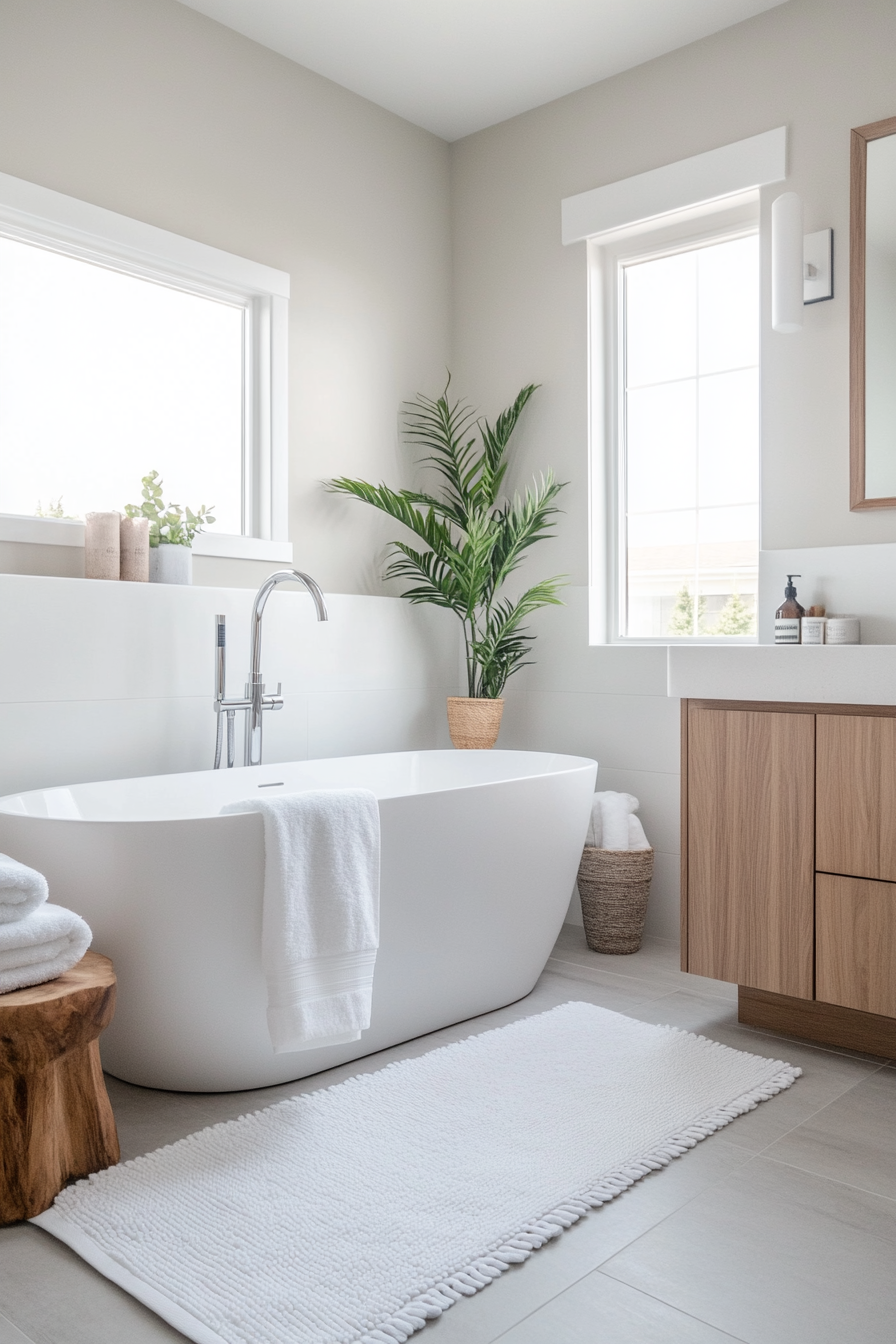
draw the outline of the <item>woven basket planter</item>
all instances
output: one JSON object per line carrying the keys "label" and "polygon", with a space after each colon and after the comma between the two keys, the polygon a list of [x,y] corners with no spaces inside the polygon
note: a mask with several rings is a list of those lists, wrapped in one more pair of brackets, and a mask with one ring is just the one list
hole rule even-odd
{"label": "woven basket planter", "polygon": [[578,872],[578,884],[587,944],[592,951],[608,954],[633,954],[640,948],[654,863],[654,849],[626,851],[609,850],[585,846]]}
{"label": "woven basket planter", "polygon": [[499,732],[504,703],[502,698],[494,699],[455,697],[447,697],[447,713],[450,736],[455,749],[491,749],[495,744]]}

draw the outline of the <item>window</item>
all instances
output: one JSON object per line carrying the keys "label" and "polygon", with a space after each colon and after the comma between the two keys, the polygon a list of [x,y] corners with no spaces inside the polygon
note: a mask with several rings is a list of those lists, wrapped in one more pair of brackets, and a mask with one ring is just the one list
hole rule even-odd
{"label": "window", "polygon": [[760,189],[786,179],[786,127],[777,128],[565,198],[561,204],[561,234],[564,245],[587,242],[589,291],[589,524],[590,536],[589,639],[593,644],[614,640],[725,639],[754,640],[759,498],[758,365],[758,226]]}
{"label": "window", "polygon": [[140,477],[156,469],[164,480],[164,498],[189,506],[213,505],[216,522],[197,542],[199,552],[291,561],[286,500],[286,306],[289,279],[283,273],[0,174],[0,539],[52,541],[53,518],[40,517],[22,531],[28,515],[53,513],[81,519],[89,509],[118,509],[140,499]]}
{"label": "window", "polygon": [[618,260],[618,632],[621,637],[640,639],[755,637],[759,536],[759,465],[758,378],[759,284],[758,234],[723,236]]}

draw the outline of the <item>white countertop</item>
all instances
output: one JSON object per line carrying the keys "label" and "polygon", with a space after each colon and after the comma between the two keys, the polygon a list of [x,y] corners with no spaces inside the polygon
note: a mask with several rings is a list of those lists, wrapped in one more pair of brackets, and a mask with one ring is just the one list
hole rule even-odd
{"label": "white countertop", "polygon": [[667,692],[670,697],[723,700],[888,705],[896,704],[896,645],[815,646],[757,645],[673,645],[668,648]]}

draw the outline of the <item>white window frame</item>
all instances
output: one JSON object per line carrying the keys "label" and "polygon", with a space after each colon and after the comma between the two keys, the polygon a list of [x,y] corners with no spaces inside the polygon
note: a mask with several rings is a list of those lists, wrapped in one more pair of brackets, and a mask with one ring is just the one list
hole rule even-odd
{"label": "white window frame", "polygon": [[603,383],[601,394],[596,400],[602,407],[602,425],[592,427],[592,449],[599,452],[599,460],[592,462],[592,479],[604,477],[606,497],[603,557],[606,577],[606,642],[625,644],[756,644],[758,635],[726,636],[684,636],[634,637],[624,633],[627,601],[626,582],[626,498],[622,480],[625,446],[624,409],[624,266],[693,250],[703,245],[758,234],[758,193],[744,193],[735,205],[714,205],[704,213],[686,212],[686,218],[629,232],[626,237],[610,244],[589,243],[589,266],[601,268],[600,289],[604,299],[590,317],[603,328],[599,339],[604,355],[600,365],[591,369],[591,384]]}
{"label": "white window frame", "polygon": [[[288,516],[288,273],[255,262],[11,176],[0,173],[0,236],[34,244],[128,274],[168,285],[196,295],[237,304],[245,310],[243,425],[243,535],[204,532],[193,539],[194,554],[293,563]],[[0,541],[70,546],[84,545],[84,522],[0,513]]]}
{"label": "white window frame", "polygon": [[[564,245],[587,242],[588,305],[589,545],[589,643],[594,644],[619,643],[669,644],[669,639],[645,640],[619,636],[618,631],[618,521],[615,504],[618,494],[615,470],[618,392],[618,356],[615,311],[618,300],[615,266],[611,283],[606,272],[606,250],[641,238],[634,250],[644,249],[644,236],[660,228],[680,228],[695,236],[705,224],[709,235],[715,231],[708,217],[742,209],[756,209],[760,188],[786,179],[787,128],[779,128],[564,199],[561,204],[561,232]],[[722,643],[725,637],[692,637],[691,643]],[[734,637],[737,643],[750,637]]]}

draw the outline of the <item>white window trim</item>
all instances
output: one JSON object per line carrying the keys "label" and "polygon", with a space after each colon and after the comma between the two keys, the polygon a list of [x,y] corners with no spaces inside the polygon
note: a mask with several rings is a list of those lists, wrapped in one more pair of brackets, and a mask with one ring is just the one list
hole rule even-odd
{"label": "white window trim", "polygon": [[[618,300],[615,262],[609,267],[609,252],[640,239],[632,248],[632,255],[643,249],[646,234],[671,227],[692,238],[701,232],[700,222],[709,216],[755,208],[760,188],[786,178],[787,128],[780,128],[565,199],[561,203],[562,243],[586,242],[588,274],[588,351],[589,643],[669,645],[669,639],[636,639],[618,634],[618,536],[617,500],[618,362],[616,311]],[[755,642],[749,637],[713,637],[712,644]],[[724,231],[725,222],[707,220],[707,234]],[[697,636],[674,641],[679,644],[710,642]],[[595,369],[603,369],[603,378],[592,376]]]}
{"label": "white window trim", "polygon": [[758,192],[751,201],[738,197],[738,205],[723,212],[716,207],[704,213],[699,225],[689,212],[672,226],[632,232],[607,247],[589,243],[590,263],[601,270],[604,301],[594,317],[603,327],[604,363],[604,416],[599,433],[592,436],[592,442],[601,444],[601,462],[593,465],[593,477],[602,476],[606,483],[605,531],[602,550],[595,544],[593,560],[605,567],[606,615],[602,643],[662,645],[677,644],[756,644],[758,635],[726,636],[680,636],[636,637],[622,633],[626,597],[624,496],[618,474],[622,463],[624,387],[622,365],[623,332],[621,323],[623,272],[624,265],[687,251],[706,243],[753,235],[758,231]]}
{"label": "white window trim", "polygon": [[[194,539],[194,554],[293,562],[288,519],[288,324],[289,274],[11,176],[0,173],[0,235],[37,244],[140,277],[178,286],[194,293],[242,303],[247,311],[246,347],[251,371],[246,381],[244,421],[244,487],[246,536],[203,532]],[[83,547],[84,523],[0,513],[0,541]]]}

